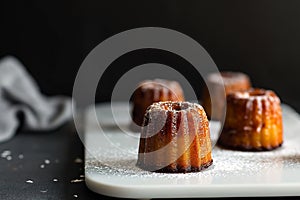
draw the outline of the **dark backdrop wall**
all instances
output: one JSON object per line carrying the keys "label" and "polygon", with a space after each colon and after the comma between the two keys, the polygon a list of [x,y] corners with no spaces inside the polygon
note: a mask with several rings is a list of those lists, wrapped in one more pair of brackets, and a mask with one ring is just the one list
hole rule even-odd
{"label": "dark backdrop wall", "polygon": [[[208,51],[220,70],[228,70],[241,71],[250,75],[254,85],[275,90],[282,100],[300,111],[299,77],[300,71],[300,0],[257,0],[241,1],[237,0],[183,1],[168,0],[160,1],[58,1],[37,1],[2,1],[0,16],[0,57],[10,54],[15,56],[21,60],[40,85],[42,92],[48,95],[62,94],[71,95],[73,84],[77,71],[86,55],[100,42],[115,34],[128,29],[146,26],[156,26],[174,29],[188,35],[196,40]],[[131,66],[155,59],[160,62],[183,68],[186,64],[173,56],[153,52],[142,52],[132,55],[124,56],[113,64],[100,82],[105,89],[101,95],[97,95],[97,101],[106,101],[110,99],[111,90],[121,73],[124,66]]]}

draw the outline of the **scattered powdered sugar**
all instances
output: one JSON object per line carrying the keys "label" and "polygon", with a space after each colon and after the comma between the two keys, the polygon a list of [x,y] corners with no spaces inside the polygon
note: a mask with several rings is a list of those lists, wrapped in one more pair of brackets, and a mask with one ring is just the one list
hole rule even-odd
{"label": "scattered powdered sugar", "polygon": [[77,183],[82,182],[85,180],[83,179],[74,179],[69,182],[73,183]]}
{"label": "scattered powdered sugar", "polygon": [[[228,181],[235,180],[241,177],[246,177],[250,180],[257,180],[261,179],[265,181],[270,181],[281,177],[284,169],[292,167],[300,169],[300,144],[299,146],[300,137],[296,135],[290,135],[285,138],[283,146],[272,151],[254,152],[246,152],[222,149],[216,146],[214,148],[212,153],[213,161],[213,165],[206,169],[200,172],[181,174],[158,173],[145,171],[136,166],[138,147],[135,145],[123,145],[124,149],[120,151],[120,148],[103,148],[99,145],[94,148],[90,148],[86,156],[86,161],[85,170],[86,174],[94,174],[103,175],[107,177],[117,177],[121,180],[136,177],[146,179],[159,178],[174,181],[179,183],[184,180],[188,182],[199,183],[210,183],[216,179],[220,181]],[[100,141],[101,139],[97,137],[96,141]],[[116,132],[114,137],[118,137]],[[212,124],[213,127],[218,124]],[[137,152],[135,153],[128,153],[130,152]]]}
{"label": "scattered powdered sugar", "polygon": [[[300,129],[300,116],[286,105],[282,105],[283,110],[284,132],[284,144],[279,148],[271,151],[255,152],[246,152],[222,149],[217,146],[214,147],[212,152],[213,164],[206,169],[200,172],[182,174],[178,173],[174,174],[150,172],[143,170],[136,166],[138,154],[138,141],[128,138],[122,136],[121,132],[106,132],[105,137],[99,133],[91,132],[86,135],[86,143],[85,172],[87,177],[93,177],[95,176],[118,181],[125,181],[128,185],[130,180],[142,180],[148,183],[153,183],[157,180],[162,183],[173,184],[201,184],[224,183],[270,183],[279,182],[286,179],[290,182],[299,182],[300,160],[300,136],[298,133]],[[212,136],[218,136],[214,133],[217,129],[216,124],[210,123],[212,132]],[[113,145],[108,143],[121,142],[121,148],[117,148]]]}
{"label": "scattered powdered sugar", "polygon": [[2,159],[3,158],[7,158],[6,157],[11,155],[11,151],[9,150],[4,150],[1,154]]}
{"label": "scattered powdered sugar", "polygon": [[74,161],[74,163],[78,163],[78,164],[83,162],[84,161],[80,158],[76,158]]}
{"label": "scattered powdered sugar", "polygon": [[116,152],[110,151],[101,152],[100,156],[96,158],[88,158],[86,161],[86,173],[104,175],[108,177],[118,177],[122,179],[138,177],[143,178],[161,178],[174,180],[175,177],[177,180],[184,179],[192,179],[197,182],[211,182],[213,178],[216,179],[221,178],[225,181],[228,177],[231,179],[235,177],[237,178],[241,176],[248,177],[253,177],[264,179],[272,179],[281,175],[283,167],[295,167],[295,165],[300,169],[300,149],[293,148],[289,149],[285,145],[280,149],[264,152],[246,152],[226,150],[215,147],[212,153],[214,161],[213,165],[206,169],[200,172],[181,174],[158,173],[145,171],[137,167],[136,164],[137,160],[135,156],[129,154],[125,155]]}
{"label": "scattered powdered sugar", "polygon": [[26,180],[26,184],[27,183],[33,184],[33,181],[31,179],[27,179],[29,180]]}
{"label": "scattered powdered sugar", "polygon": [[[1,153],[1,157],[9,161],[13,159],[12,152],[9,150],[5,150]],[[19,159],[23,159],[24,157],[24,155],[23,154],[19,154],[18,157]]]}

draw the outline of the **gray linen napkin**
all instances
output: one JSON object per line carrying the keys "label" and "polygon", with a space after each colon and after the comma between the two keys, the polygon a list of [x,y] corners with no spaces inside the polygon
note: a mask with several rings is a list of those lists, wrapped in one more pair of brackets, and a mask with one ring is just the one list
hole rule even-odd
{"label": "gray linen napkin", "polygon": [[46,97],[40,93],[39,89],[36,83],[23,66],[16,58],[9,56],[0,60],[0,142],[10,139],[15,133],[20,124],[18,117],[17,118],[18,113],[22,113],[24,117],[24,122],[22,129],[24,130],[43,131],[57,128],[72,117],[71,99],[69,98],[59,96],[50,98]]}

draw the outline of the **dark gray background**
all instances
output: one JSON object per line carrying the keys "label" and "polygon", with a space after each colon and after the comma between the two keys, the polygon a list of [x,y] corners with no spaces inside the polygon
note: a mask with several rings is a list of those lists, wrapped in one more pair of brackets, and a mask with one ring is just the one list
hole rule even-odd
{"label": "dark gray background", "polygon": [[[200,43],[208,52],[216,63],[220,70],[230,70],[241,71],[249,74],[253,82],[254,86],[267,88],[275,90],[281,99],[300,110],[298,87],[300,70],[300,38],[300,0],[262,0],[240,1],[236,0],[188,1],[176,1],[172,0],[156,1],[35,1],[2,1],[0,16],[1,27],[0,48],[0,56],[11,54],[17,56],[26,66],[38,82],[43,92],[50,95],[59,94],[71,95],[73,84],[77,70],[85,57],[95,46],[105,39],[121,31],[133,28],[147,26],[156,26],[174,29],[190,36]],[[162,63],[184,68],[185,64],[172,56],[168,56],[155,52],[142,52],[123,57],[112,65],[100,83],[105,89],[101,96],[97,95],[97,101],[106,101],[110,99],[111,90],[120,75],[135,65],[155,60]],[[203,85],[199,79],[199,86],[196,86],[197,80],[192,76],[190,80],[198,93]],[[117,75],[112,79],[111,74]],[[187,72],[187,76],[192,73]]]}

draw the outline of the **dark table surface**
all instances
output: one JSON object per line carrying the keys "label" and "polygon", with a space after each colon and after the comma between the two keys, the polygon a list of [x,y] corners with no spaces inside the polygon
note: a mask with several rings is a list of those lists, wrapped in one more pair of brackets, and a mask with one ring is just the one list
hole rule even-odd
{"label": "dark table surface", "polygon": [[[75,130],[69,125],[65,125],[57,130],[49,132],[30,132],[18,131],[14,138],[6,142],[0,144],[0,154],[3,154],[0,158],[0,200],[5,199],[9,200],[18,199],[103,199],[110,198],[91,192],[86,186],[84,182],[72,183],[72,180],[81,179],[84,172],[84,148]],[[284,197],[284,199],[299,199],[299,197]],[[263,199],[282,199],[279,197],[271,197]],[[256,198],[247,198],[250,199],[258,199]]]}

